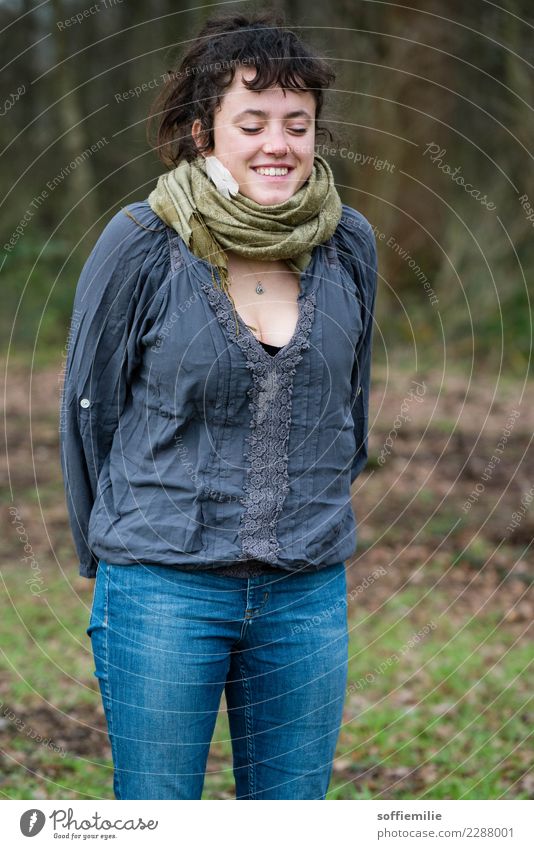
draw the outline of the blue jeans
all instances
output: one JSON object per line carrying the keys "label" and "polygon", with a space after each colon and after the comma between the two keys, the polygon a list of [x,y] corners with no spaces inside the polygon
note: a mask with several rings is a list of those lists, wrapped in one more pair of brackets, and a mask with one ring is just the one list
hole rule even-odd
{"label": "blue jeans", "polygon": [[244,579],[146,564],[126,566],[99,562],[87,635],[91,637],[95,668],[103,703],[114,763],[113,788],[116,799],[201,799],[208,753],[223,690],[225,694],[232,744],[236,799],[325,799],[341,722],[347,675],[348,641],[345,563],[341,562],[314,573],[268,574]]}

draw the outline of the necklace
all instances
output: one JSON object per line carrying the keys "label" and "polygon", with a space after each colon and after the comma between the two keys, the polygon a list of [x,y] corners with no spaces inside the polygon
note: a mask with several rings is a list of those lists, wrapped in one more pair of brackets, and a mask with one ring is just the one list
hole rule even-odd
{"label": "necklace", "polygon": [[[257,278],[257,273],[249,272],[249,276],[253,276],[256,277],[257,282],[256,283],[255,290],[258,295],[264,294],[266,290],[264,288],[262,282],[262,280]],[[246,276],[248,275],[243,275]]]}
{"label": "necklace", "polygon": [[[263,287],[261,279],[257,279],[257,281],[255,289],[256,293],[260,295],[265,293],[265,289]],[[255,272],[253,276],[257,277],[256,273]],[[251,271],[251,275],[252,277],[252,273]]]}

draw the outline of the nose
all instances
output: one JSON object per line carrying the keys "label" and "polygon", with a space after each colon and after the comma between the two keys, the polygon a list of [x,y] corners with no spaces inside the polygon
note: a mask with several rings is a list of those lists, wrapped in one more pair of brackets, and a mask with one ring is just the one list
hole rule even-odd
{"label": "nose", "polygon": [[267,154],[271,154],[282,157],[285,156],[289,148],[282,128],[276,129],[271,128],[266,139],[265,140],[263,146],[263,151]]}

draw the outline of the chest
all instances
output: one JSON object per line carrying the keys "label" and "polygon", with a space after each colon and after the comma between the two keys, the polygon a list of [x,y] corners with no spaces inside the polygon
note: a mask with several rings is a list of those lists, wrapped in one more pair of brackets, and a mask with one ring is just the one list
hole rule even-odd
{"label": "chest", "polygon": [[230,278],[229,283],[229,292],[238,313],[253,334],[262,342],[279,347],[285,346],[291,339],[295,331],[299,315],[297,299],[300,293],[300,276],[287,268],[276,266],[272,263],[266,263],[265,268],[255,273],[238,268],[229,263]]}
{"label": "chest", "polygon": [[[320,420],[321,403],[347,405],[350,397],[350,382],[354,361],[354,349],[362,330],[362,319],[353,281],[335,264],[328,261],[325,247],[315,249],[311,265],[301,274],[272,274],[261,279],[265,294],[256,294],[257,279],[237,276],[229,286],[241,325],[238,337],[231,301],[213,280],[209,264],[193,260],[180,241],[174,243],[171,255],[173,272],[147,320],[147,328],[141,339],[144,350],[141,360],[141,389],[147,400],[168,416],[187,415],[194,409],[198,417],[221,423],[247,421],[253,372],[260,371],[266,394],[265,411],[270,409],[271,378],[282,376],[276,385],[289,396],[294,391],[300,400],[293,412],[295,424],[314,405],[315,420]],[[274,358],[261,347],[262,341],[282,348]]]}

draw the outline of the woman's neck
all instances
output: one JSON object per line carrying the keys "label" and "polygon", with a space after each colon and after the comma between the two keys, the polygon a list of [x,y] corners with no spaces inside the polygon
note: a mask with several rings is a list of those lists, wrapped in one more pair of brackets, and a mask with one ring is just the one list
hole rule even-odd
{"label": "woman's neck", "polygon": [[253,274],[259,274],[268,270],[271,274],[274,272],[291,272],[285,260],[265,260],[261,261],[248,259],[232,251],[226,251],[229,270],[234,269],[235,272],[239,272]]}

